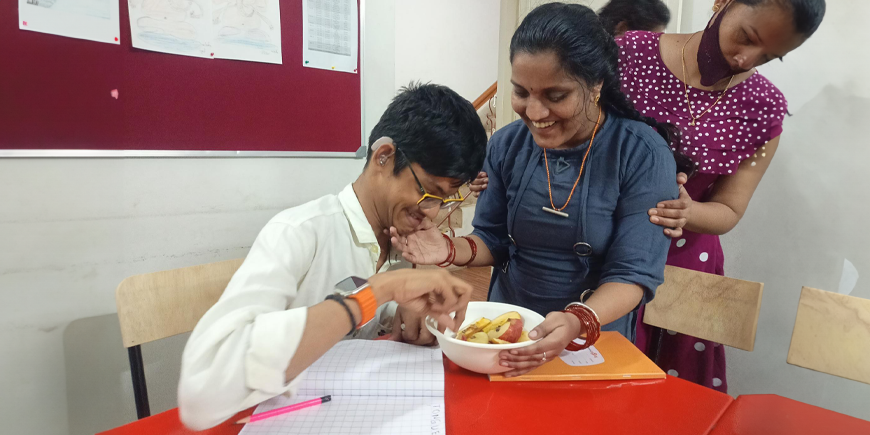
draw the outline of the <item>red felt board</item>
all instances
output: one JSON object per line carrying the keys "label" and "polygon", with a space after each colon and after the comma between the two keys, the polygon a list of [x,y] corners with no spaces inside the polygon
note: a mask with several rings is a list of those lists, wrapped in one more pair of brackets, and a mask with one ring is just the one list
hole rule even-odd
{"label": "red felt board", "polygon": [[[13,0],[0,1],[0,149],[177,150],[355,152],[361,145],[360,75],[302,67],[302,0],[280,0],[283,65],[215,59],[203,59],[141,50],[132,47],[127,1],[120,0],[120,46],[22,30],[18,26],[18,3]],[[112,98],[111,92],[118,89],[119,99]]]}

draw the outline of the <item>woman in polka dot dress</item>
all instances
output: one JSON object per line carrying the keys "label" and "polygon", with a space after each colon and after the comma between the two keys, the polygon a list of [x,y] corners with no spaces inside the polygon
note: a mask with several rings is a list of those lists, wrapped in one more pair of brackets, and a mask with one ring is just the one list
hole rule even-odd
{"label": "woman in polka dot dress", "polygon": [[[692,35],[631,32],[619,39],[622,88],[642,114],[675,125],[682,132],[681,149],[695,164],[695,174],[685,184],[679,200],[663,202],[649,212],[651,222],[678,230],[664,230],[673,237],[668,259],[670,265],[724,276],[724,259],[719,236],[731,230],[738,223],[778,147],[783,119],[787,112],[787,101],[774,85],[755,70],[757,66],[782,57],[802,44],[818,27],[824,14],[824,0],[716,0],[713,9],[715,13],[704,31]],[[636,343],[668,373],[723,392],[727,391],[724,348],[719,344],[644,325],[641,314],[638,318]]]}

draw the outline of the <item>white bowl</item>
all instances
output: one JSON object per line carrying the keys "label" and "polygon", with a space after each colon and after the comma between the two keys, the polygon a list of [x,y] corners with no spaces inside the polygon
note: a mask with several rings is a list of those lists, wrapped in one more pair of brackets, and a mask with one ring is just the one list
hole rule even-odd
{"label": "white bowl", "polygon": [[[427,316],[426,325],[430,332],[434,334],[444,354],[452,361],[461,367],[474,372],[485,374],[503,373],[512,369],[499,364],[499,353],[504,350],[522,348],[532,344],[537,340],[507,344],[493,344],[473,343],[453,338],[455,333],[448,328],[442,335],[437,328],[437,321]],[[467,309],[465,320],[460,330],[483,316],[490,319],[511,311],[518,311],[524,322],[524,329],[530,331],[544,321],[544,317],[534,311],[521,307],[509,304],[493,302],[470,302]]]}

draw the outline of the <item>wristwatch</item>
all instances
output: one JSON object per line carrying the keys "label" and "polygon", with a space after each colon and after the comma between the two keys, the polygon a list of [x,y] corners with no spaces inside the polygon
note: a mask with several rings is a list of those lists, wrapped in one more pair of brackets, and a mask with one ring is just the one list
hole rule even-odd
{"label": "wristwatch", "polygon": [[351,276],[338,283],[335,288],[335,295],[356,301],[360,308],[362,316],[360,322],[357,326],[357,329],[361,328],[373,320],[377,311],[377,301],[370,285],[367,280],[355,276]]}

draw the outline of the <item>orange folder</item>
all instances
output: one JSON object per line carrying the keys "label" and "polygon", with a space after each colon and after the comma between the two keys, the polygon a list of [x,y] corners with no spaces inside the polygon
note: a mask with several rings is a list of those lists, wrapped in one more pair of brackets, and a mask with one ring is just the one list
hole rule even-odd
{"label": "orange folder", "polygon": [[617,332],[609,331],[603,331],[594,346],[604,359],[603,363],[587,366],[570,366],[558,357],[543,365],[521,376],[507,378],[499,374],[489,375],[490,381],[494,382],[511,381],[568,381],[601,380],[652,379],[663,379],[667,376],[659,367],[648,358],[631,342]]}

